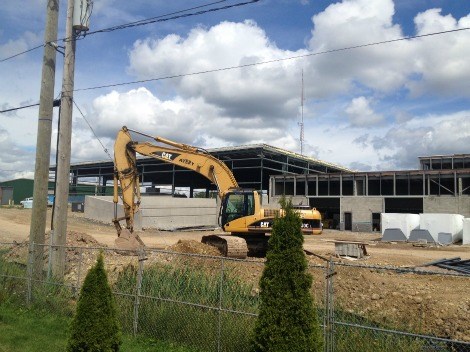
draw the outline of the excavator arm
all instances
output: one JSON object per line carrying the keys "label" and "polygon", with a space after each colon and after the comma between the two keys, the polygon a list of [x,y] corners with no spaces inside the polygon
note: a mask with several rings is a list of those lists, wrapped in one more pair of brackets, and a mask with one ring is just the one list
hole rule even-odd
{"label": "excavator arm", "polygon": [[[139,179],[136,164],[136,154],[150,157],[194,171],[204,176],[217,186],[218,193],[221,198],[230,190],[237,189],[238,185],[230,169],[221,161],[211,155],[205,150],[181,143],[177,143],[161,137],[154,137],[129,129],[124,126],[117,134],[114,147],[114,192],[115,214],[113,221],[119,234],[115,244],[120,248],[131,249],[144,246],[138,235],[133,234],[134,220],[134,214],[138,211],[140,203],[140,190]],[[152,138],[165,146],[156,145],[148,142],[139,143],[132,140],[130,131]],[[119,198],[118,183],[121,187],[124,215],[121,219],[117,217],[117,205]],[[126,228],[122,229],[120,224],[122,220],[126,220]]]}

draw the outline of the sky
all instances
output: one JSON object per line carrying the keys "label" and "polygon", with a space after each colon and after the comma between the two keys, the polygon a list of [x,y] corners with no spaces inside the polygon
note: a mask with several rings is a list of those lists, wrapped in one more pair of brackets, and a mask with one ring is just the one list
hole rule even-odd
{"label": "sky", "polygon": [[[222,7],[243,3],[248,0],[204,1],[94,0],[90,21],[90,33],[77,41],[74,102],[72,140],[72,163],[109,160],[116,134],[123,125],[142,132],[205,148],[211,148],[264,143],[300,153],[300,124],[303,118],[304,134],[303,151],[305,155],[360,171],[418,169],[418,156],[470,153],[470,28],[470,2],[466,0],[345,0],[341,1],[311,0],[264,0],[217,10]],[[39,102],[43,47],[4,61],[1,60],[44,43],[46,0],[3,0],[0,18],[0,111]],[[0,182],[21,177],[33,178],[37,133],[38,106],[0,114]],[[91,32],[154,17],[167,20],[146,25],[99,33]],[[60,96],[62,78],[63,56],[57,53],[55,96]],[[67,1],[60,0],[59,39],[64,38]],[[58,112],[55,108],[52,137],[51,165],[55,164]],[[180,18],[167,19],[174,13],[188,15]],[[395,40],[420,35],[415,39]]]}

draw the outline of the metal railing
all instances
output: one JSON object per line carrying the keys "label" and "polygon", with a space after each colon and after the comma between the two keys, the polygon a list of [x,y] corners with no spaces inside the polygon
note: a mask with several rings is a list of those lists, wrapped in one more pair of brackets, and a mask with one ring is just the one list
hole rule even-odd
{"label": "metal railing", "polygon": [[[64,247],[66,258],[64,279],[55,280],[50,271],[49,259],[58,246],[0,243],[0,305],[3,299],[47,309],[53,313],[72,317],[74,310],[72,302],[78,299],[80,288],[90,267],[95,264],[99,252],[103,253],[106,270],[114,294],[123,331],[128,334],[169,341],[207,351],[248,351],[259,305],[259,282],[264,266],[264,259],[237,260],[228,258],[150,249],[138,253],[99,247]],[[315,258],[310,261],[309,270],[314,279],[311,291],[323,326],[324,351],[470,351],[470,277],[451,272],[377,266],[362,264],[352,264]],[[28,252],[41,247],[44,252],[44,280],[34,280],[28,272]]]}

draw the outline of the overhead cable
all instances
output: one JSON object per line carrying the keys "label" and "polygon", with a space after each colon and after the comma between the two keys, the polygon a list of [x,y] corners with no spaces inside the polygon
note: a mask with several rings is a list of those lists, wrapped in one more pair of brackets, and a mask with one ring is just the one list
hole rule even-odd
{"label": "overhead cable", "polygon": [[11,59],[24,54],[37,49],[42,47],[44,45],[42,44],[37,46],[24,51],[5,58],[0,60],[0,62],[3,62]]}
{"label": "overhead cable", "polygon": [[184,10],[144,20],[138,21],[116,26],[98,30],[91,32],[89,32],[85,35],[87,36],[99,33],[110,32],[123,29],[140,26],[177,19],[182,18],[200,15],[202,14],[224,10],[231,8],[244,6],[255,3],[262,0],[251,0],[209,9],[189,13],[177,14],[183,12],[184,12],[203,7],[206,7],[221,2],[225,2],[225,0],[208,4],[195,7],[191,9]]}
{"label": "overhead cable", "polygon": [[[200,15],[205,13],[218,11],[234,7],[238,7],[261,1],[259,0],[252,0],[248,1],[211,9],[198,11],[199,12],[183,14],[186,12],[198,9],[218,4],[228,0],[219,0],[213,2],[182,10],[175,11],[167,14],[161,15],[146,19],[110,27],[82,34],[81,37],[75,39],[82,39],[87,36],[99,33],[105,33],[127,28],[128,28],[146,25],[158,22],[162,22],[180,18]],[[1,58],[0,63],[11,59],[37,49],[51,42],[42,44],[27,50],[2,59]],[[72,38],[62,38],[57,41],[67,42]]]}
{"label": "overhead cable", "polygon": [[178,78],[196,75],[218,72],[231,70],[262,65],[273,63],[299,59],[309,57],[356,49],[391,43],[396,42],[421,38],[439,35],[466,30],[470,29],[470,27],[456,29],[419,35],[403,37],[399,38],[364,44],[316,52],[311,52],[305,54],[270,60],[244,64],[219,68],[187,73],[171,75],[147,79],[102,85],[91,87],[74,89],[74,91],[81,91],[92,90],[143,83]]}
{"label": "overhead cable", "polygon": [[98,141],[101,145],[104,151],[108,156],[110,160],[113,160],[108,150],[101,141],[95,132],[93,128],[88,121],[85,116],[82,112],[78,105],[76,103],[74,99],[73,102],[75,106],[78,110],[92,132],[94,136]]}
{"label": "overhead cable", "polygon": [[5,110],[1,110],[0,113],[5,113],[18,110],[31,107],[38,106],[39,106],[39,103],[35,103],[37,104],[33,104],[19,107],[7,109]]}

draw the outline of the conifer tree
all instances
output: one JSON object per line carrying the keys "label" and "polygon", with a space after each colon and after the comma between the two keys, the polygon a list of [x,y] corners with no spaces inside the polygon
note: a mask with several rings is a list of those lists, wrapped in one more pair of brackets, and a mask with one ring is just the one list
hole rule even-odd
{"label": "conifer tree", "polygon": [[282,198],[281,203],[285,216],[276,218],[273,225],[265,267],[260,282],[260,304],[259,315],[255,325],[252,350],[256,352],[266,351],[273,352],[301,351],[322,352],[322,338],[317,315],[310,290],[312,283],[312,276],[307,272],[308,266],[303,247],[303,235],[301,231],[301,219],[292,206],[292,202]]}
{"label": "conifer tree", "polygon": [[101,252],[96,263],[89,271],[84,281],[81,291],[75,315],[71,325],[71,329],[67,349],[68,352],[114,352],[118,351],[121,344],[121,334],[117,317],[114,300],[104,267],[104,262],[103,255]]}

